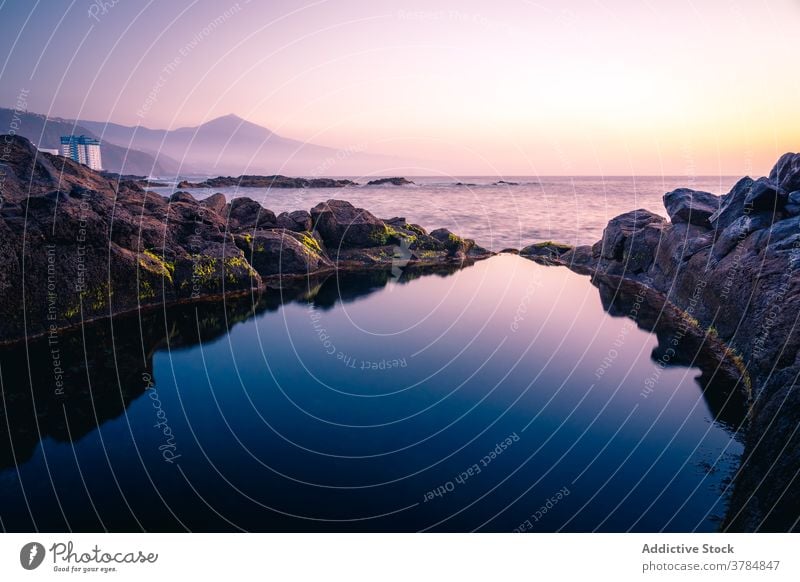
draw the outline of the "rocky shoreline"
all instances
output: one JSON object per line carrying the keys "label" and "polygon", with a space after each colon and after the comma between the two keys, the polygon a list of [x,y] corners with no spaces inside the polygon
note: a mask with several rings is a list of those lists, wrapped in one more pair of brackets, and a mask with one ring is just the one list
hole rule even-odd
{"label": "rocky shoreline", "polygon": [[[275,214],[248,197],[228,199],[218,192],[200,201],[180,190],[167,198],[144,189],[138,181],[98,173],[64,158],[39,152],[24,138],[6,136],[0,176],[0,317],[0,343],[11,343],[37,336],[56,336],[60,330],[123,313],[253,293],[289,281],[344,270],[394,270],[416,265],[455,267],[488,257],[494,254],[443,228],[430,232],[400,217],[381,219],[345,201],[332,199],[311,209]],[[727,376],[735,379],[729,395],[748,401],[745,454],[734,481],[729,511],[722,528],[727,531],[797,531],[800,512],[800,402],[795,388],[800,374],[800,273],[800,154],[785,154],[767,178],[743,178],[724,197],[683,188],[663,196],[669,220],[641,208],[611,219],[596,245],[576,247],[553,242],[537,243],[513,252],[542,264],[564,266],[591,277],[601,294],[635,294],[633,289],[645,289],[651,305],[664,304],[669,329],[684,321],[688,329],[674,350],[695,353],[701,348],[714,355]]]}
{"label": "rocky shoreline", "polygon": [[612,280],[637,285],[657,293],[669,304],[678,307],[711,341],[722,342],[740,371],[738,389],[750,402],[745,454],[736,476],[729,510],[722,529],[726,531],[797,531],[800,512],[800,398],[797,391],[800,374],[800,271],[800,154],[785,154],[766,178],[743,178],[724,196],[683,188],[664,194],[664,202],[670,221],[643,208],[612,218],[596,245],[575,247],[551,242],[535,244],[520,250],[520,255],[546,265],[560,265],[593,277],[594,282]]}
{"label": "rocky shoreline", "polygon": [[250,292],[285,277],[304,277],[341,269],[402,268],[408,265],[438,265],[467,263],[493,254],[445,229],[428,231],[399,217],[383,220],[343,200],[329,200],[310,209],[276,215],[248,197],[229,200],[219,193],[199,201],[187,192],[177,192],[167,198],[144,189],[135,181],[112,179],[62,157],[38,152],[27,139],[5,135],[0,230],[0,260],[4,266],[0,278],[0,316],[5,321],[0,331],[0,343],[9,343],[75,326],[85,322],[139,309]]}

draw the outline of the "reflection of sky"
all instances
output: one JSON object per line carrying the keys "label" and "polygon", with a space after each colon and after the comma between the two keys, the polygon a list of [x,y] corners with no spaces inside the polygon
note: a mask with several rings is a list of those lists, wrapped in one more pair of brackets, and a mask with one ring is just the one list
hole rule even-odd
{"label": "reflection of sky", "polygon": [[168,3],[107,2],[75,3],[65,15],[60,2],[6,2],[0,9],[0,54],[8,56],[0,67],[0,104],[12,107],[21,89],[30,90],[27,100],[30,111],[159,127],[181,127],[233,112],[287,136],[343,147],[367,143],[370,150],[430,159],[434,170],[462,174],[765,174],[779,153],[795,148],[800,122],[794,112],[799,90],[791,63],[794,36],[800,14],[796,0],[776,0],[766,3],[714,0],[706,2],[636,3],[620,0],[570,3],[509,0],[489,6],[476,0],[427,2],[321,1],[309,3],[200,0]]}
{"label": "reflection of sky", "polygon": [[[154,429],[155,413],[150,396],[140,395],[121,416],[108,420],[74,444],[46,440],[19,469],[29,499],[43,512],[39,526],[53,528],[60,516],[44,473],[48,469],[73,528],[97,527],[84,490],[88,489],[110,529],[176,529],[174,519],[155,496],[155,488],[183,524],[192,529],[231,529],[231,522],[246,529],[416,530],[429,527],[467,531],[478,527],[509,532],[526,519],[549,497],[566,485],[571,501],[558,506],[538,527],[545,530],[714,529],[707,513],[722,513],[719,486],[740,446],[713,421],[691,369],[664,369],[650,397],[641,397],[643,383],[656,367],[649,357],[656,338],[632,328],[600,381],[594,374],[627,321],[607,316],[590,281],[561,268],[543,268],[516,256],[499,256],[448,276],[430,275],[407,282],[368,285],[345,277],[326,281],[325,295],[351,298],[326,308],[294,302],[234,326],[228,334],[200,345],[156,352],[152,372],[159,403],[174,437],[181,471],[162,460],[163,433]],[[426,492],[448,482],[480,460],[511,434],[519,438],[476,477],[436,503],[421,502]],[[0,505],[7,528],[27,520],[15,469],[1,474]],[[407,508],[387,518],[354,523],[294,521],[267,508],[315,518],[338,519],[376,515]],[[116,490],[107,486],[116,478],[141,524],[133,525]],[[703,463],[718,464],[719,471],[708,476],[700,468]],[[196,498],[198,494],[219,514],[210,514]]]}

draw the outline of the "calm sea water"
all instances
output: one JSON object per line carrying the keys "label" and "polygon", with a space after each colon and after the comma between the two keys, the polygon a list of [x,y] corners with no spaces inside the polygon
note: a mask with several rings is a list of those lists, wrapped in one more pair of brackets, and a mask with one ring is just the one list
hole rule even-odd
{"label": "calm sea water", "polygon": [[[398,279],[385,272],[342,274],[224,303],[204,303],[105,322],[58,338],[66,394],[56,396],[50,348],[44,341],[0,351],[3,440],[0,444],[0,523],[5,530],[292,531],[687,531],[716,529],[725,509],[725,489],[743,447],[736,437],[744,410],[720,397],[726,388],[694,346],[684,346],[683,367],[660,368],[653,358],[670,330],[639,329],[625,316],[637,300],[601,287],[562,268],[546,268],[512,255],[501,255],[462,269],[406,270]],[[656,317],[641,308],[639,323]]]}
{"label": "calm sea water", "polygon": [[[504,177],[505,182],[514,182],[519,185],[497,184],[498,178],[466,177],[445,180],[440,177],[413,177],[415,185],[370,187],[362,186],[343,189],[258,189],[250,188],[196,189],[188,190],[201,199],[219,190],[229,197],[249,196],[276,213],[309,208],[330,198],[346,199],[382,218],[402,216],[429,229],[445,227],[463,236],[474,239],[485,248],[497,251],[507,248],[520,248],[534,242],[552,240],[573,244],[591,244],[597,241],[609,219],[633,209],[643,208],[665,216],[662,199],[664,193],[679,187],[689,187],[718,194],[727,193],[738,179],[731,177],[696,177],[678,176],[656,177]],[[153,188],[160,193],[168,196],[175,190],[168,188]],[[354,181],[365,182],[362,177]]]}

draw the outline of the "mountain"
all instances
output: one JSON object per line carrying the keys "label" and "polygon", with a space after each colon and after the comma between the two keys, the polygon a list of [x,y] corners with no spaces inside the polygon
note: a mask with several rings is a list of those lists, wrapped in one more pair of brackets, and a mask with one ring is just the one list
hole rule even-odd
{"label": "mountain", "polygon": [[[78,121],[55,118],[49,118],[44,115],[26,112],[21,113],[5,108],[0,108],[0,127],[9,128],[15,115],[20,119],[16,124],[17,134],[28,139],[42,148],[56,149],[60,148],[60,137],[67,135],[84,135],[100,139],[100,136]],[[104,169],[108,171],[124,174],[170,176],[177,172],[179,164],[167,155],[159,155],[158,158],[137,148],[131,149],[104,140],[100,147]]]}
{"label": "mountain", "polygon": [[226,115],[194,127],[185,127],[173,130],[152,129],[140,126],[134,127],[105,122],[79,121],[80,125],[87,128],[106,142],[146,152],[160,160],[165,155],[172,159],[181,161],[180,173],[209,175],[276,174],[314,176],[349,176],[376,173],[413,162],[388,156],[368,154],[359,151],[339,150],[283,137],[266,128],[245,120],[235,115]]}

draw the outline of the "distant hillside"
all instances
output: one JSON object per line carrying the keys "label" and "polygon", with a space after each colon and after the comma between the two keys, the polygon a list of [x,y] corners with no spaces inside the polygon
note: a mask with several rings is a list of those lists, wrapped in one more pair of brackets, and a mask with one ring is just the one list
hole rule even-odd
{"label": "distant hillside", "polygon": [[[174,176],[178,169],[178,163],[166,155],[159,155],[158,160],[151,154],[135,149],[130,149],[103,139],[101,152],[104,170],[125,174],[168,176]],[[79,122],[57,118],[48,118],[44,115],[33,113],[22,113],[18,116],[22,119],[18,125],[17,134],[28,139],[42,148],[60,148],[60,136],[71,134],[84,135],[99,138],[99,135]],[[11,109],[0,108],[0,127],[9,128],[15,112]]]}
{"label": "distant hillside", "polygon": [[348,176],[381,173],[399,166],[414,164],[410,161],[388,156],[369,154],[359,151],[344,151],[282,137],[268,129],[233,115],[226,115],[198,126],[167,130],[132,127],[103,122],[79,121],[80,125],[87,128],[107,142],[125,145],[153,154],[161,161],[163,154],[174,160],[181,160],[181,174],[228,175],[255,174],[281,174],[307,176]]}

